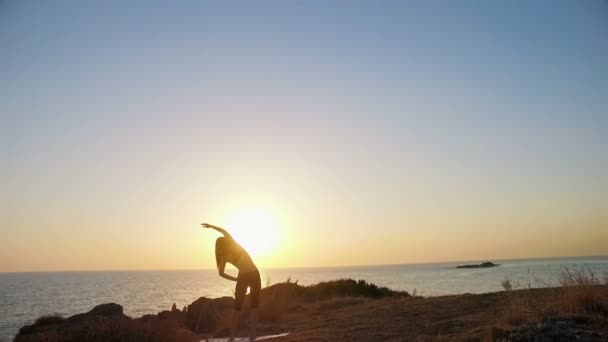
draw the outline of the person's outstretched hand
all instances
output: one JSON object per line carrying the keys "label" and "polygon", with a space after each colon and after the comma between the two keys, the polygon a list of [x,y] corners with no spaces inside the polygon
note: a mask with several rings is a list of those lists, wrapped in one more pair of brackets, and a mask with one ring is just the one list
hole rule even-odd
{"label": "person's outstretched hand", "polygon": [[207,223],[202,223],[201,225],[205,228],[212,228],[212,225],[211,225]]}

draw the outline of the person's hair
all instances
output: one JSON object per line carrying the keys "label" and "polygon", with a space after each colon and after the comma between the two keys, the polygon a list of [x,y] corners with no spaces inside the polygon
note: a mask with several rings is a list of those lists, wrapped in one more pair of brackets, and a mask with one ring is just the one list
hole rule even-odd
{"label": "person's hair", "polygon": [[223,258],[223,257],[226,252],[227,242],[228,244],[227,238],[223,237],[220,237],[216,239],[215,247],[216,263],[218,267]]}

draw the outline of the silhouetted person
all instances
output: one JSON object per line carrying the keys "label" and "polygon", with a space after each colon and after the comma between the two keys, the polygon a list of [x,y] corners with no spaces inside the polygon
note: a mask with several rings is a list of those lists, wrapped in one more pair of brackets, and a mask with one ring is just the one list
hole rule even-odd
{"label": "silhouetted person", "polygon": [[[249,286],[251,297],[251,317],[250,338],[252,341],[256,339],[256,328],[258,316],[259,299],[261,286],[261,281],[259,271],[248,253],[232,237],[227,231],[219,227],[204,223],[203,222],[202,227],[214,229],[224,235],[216,240],[215,249],[217,267],[220,276],[229,280],[236,281],[235,296],[235,309],[233,313],[230,329],[230,341],[234,340],[235,334],[247,289]],[[239,271],[237,278],[224,273],[226,262],[233,264]]]}

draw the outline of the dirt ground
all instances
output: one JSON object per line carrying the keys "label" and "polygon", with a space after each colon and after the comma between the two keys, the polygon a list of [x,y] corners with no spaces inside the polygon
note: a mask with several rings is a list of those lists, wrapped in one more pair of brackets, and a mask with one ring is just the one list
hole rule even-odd
{"label": "dirt ground", "polygon": [[[514,302],[521,303],[504,292],[473,295],[463,295],[423,298],[414,297],[406,298],[362,299],[349,298],[335,299],[304,305],[294,305],[284,319],[283,329],[288,329],[292,332],[288,337],[275,340],[280,341],[411,341],[415,342],[432,341],[492,341],[496,339],[496,331],[512,328],[520,322],[508,322],[514,319],[511,312],[522,308],[512,308]],[[534,311],[539,305],[560,295],[549,289],[531,290],[514,295],[528,299],[530,308],[525,313],[534,317]],[[590,328],[608,339],[608,319],[603,315],[594,314],[594,323]],[[608,289],[604,289],[604,299],[608,298]],[[522,322],[529,317],[521,317]]]}

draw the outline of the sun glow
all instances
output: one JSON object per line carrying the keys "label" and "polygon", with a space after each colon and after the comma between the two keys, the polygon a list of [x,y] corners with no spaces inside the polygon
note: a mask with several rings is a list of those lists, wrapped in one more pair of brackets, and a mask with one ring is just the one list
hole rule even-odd
{"label": "sun glow", "polygon": [[236,240],[253,256],[266,256],[273,252],[278,246],[280,239],[280,230],[279,225],[270,212],[262,208],[255,207],[239,209],[229,216],[226,227]]}

